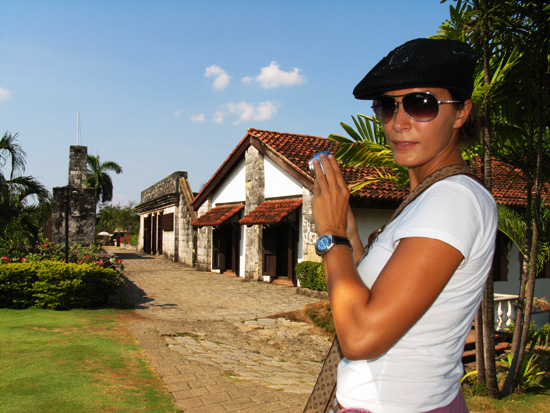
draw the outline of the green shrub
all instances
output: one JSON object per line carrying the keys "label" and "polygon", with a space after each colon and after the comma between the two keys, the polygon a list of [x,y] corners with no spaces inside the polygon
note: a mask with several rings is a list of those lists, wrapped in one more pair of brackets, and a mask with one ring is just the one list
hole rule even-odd
{"label": "green shrub", "polygon": [[323,263],[320,262],[304,261],[297,264],[295,268],[296,276],[299,281],[302,287],[317,291],[327,291],[326,286],[324,268]]}
{"label": "green shrub", "polygon": [[123,278],[113,269],[94,264],[67,264],[56,261],[41,261],[35,262],[0,265],[0,307],[25,308],[33,306],[41,308],[64,310],[74,308],[89,308],[98,306],[105,303],[109,295],[116,294],[124,282]]}
{"label": "green shrub", "polygon": [[33,306],[32,287],[36,278],[33,264],[27,263],[21,263],[19,264],[6,264],[0,265],[0,308],[14,308],[21,309]]}

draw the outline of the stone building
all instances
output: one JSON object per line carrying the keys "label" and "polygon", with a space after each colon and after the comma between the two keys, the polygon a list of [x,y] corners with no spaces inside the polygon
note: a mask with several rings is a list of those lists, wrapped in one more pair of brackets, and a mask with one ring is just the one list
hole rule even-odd
{"label": "stone building", "polygon": [[141,192],[141,203],[135,208],[140,214],[140,229],[137,246],[138,251],[150,254],[163,255],[172,260],[181,262],[190,266],[195,266],[196,232],[189,223],[196,218],[196,214],[191,206],[191,202],[194,196],[187,180],[187,172],[177,171]]}
{"label": "stone building", "polygon": [[69,243],[75,243],[83,245],[89,245],[95,242],[96,205],[95,188],[86,188],[85,185],[87,169],[87,147],[83,146],[70,146],[68,185],[63,187],[57,187],[53,188],[53,208],[52,231],[52,242],[58,244],[65,243],[68,237]]}
{"label": "stone building", "polygon": [[[304,260],[319,261],[314,251],[314,243],[317,237],[313,220],[311,201],[314,181],[308,166],[309,159],[319,151],[334,150],[336,143],[325,138],[250,129],[245,136],[210,180],[193,200],[193,207],[200,217],[191,223],[197,228],[197,269],[208,271],[229,272],[242,277],[261,281],[297,284],[294,268],[297,263]],[[351,201],[358,214],[364,216],[365,208],[369,208],[369,220],[362,220],[360,230],[366,235],[386,221],[407,191],[382,184],[376,184],[352,194]],[[364,175],[365,169],[346,168],[345,177],[350,181]]]}

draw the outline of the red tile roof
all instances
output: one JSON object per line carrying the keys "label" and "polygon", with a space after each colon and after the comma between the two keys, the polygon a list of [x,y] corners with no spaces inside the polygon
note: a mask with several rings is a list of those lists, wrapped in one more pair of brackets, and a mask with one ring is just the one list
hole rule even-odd
{"label": "red tile roof", "polygon": [[302,199],[292,199],[290,200],[266,201],[261,203],[258,207],[248,214],[243,218],[239,220],[239,224],[248,226],[255,225],[262,225],[275,224],[280,222],[287,216],[299,207],[302,203]]}
{"label": "red tile roof", "polygon": [[[309,161],[317,152],[324,151],[336,152],[337,143],[326,138],[303,135],[273,132],[253,129],[249,129],[248,134],[259,139],[264,143],[275,153],[286,161],[290,168],[295,169],[309,181],[310,185],[306,185],[312,190],[314,179],[309,169]],[[408,188],[399,188],[394,184],[386,182],[371,183],[358,191],[352,194],[352,199],[364,199],[397,202],[401,201],[408,193]],[[343,171],[344,178],[349,185],[362,180],[368,176],[377,175],[376,168],[367,168],[345,167]]]}
{"label": "red tile roof", "polygon": [[225,205],[223,206],[217,206],[213,208],[205,214],[199,217],[191,223],[194,227],[214,226],[218,226],[222,224],[228,220],[241,210],[245,205]]}
{"label": "red tile roof", "polygon": [[[312,191],[314,180],[308,166],[309,160],[314,154],[320,151],[327,151],[335,152],[338,143],[325,138],[306,135],[275,132],[250,128],[245,136],[194,200],[193,204],[200,205],[208,194],[222,181],[224,176],[241,158],[248,147],[252,145],[297,179],[305,187]],[[513,207],[526,206],[525,186],[520,173],[509,166],[498,160],[493,160],[493,195],[497,203]],[[409,192],[408,188],[402,188],[385,181],[372,183],[355,192],[351,196],[351,200],[362,201],[379,201],[386,204],[395,204],[400,202]],[[344,178],[350,185],[362,180],[368,176],[376,175],[377,171],[373,168],[365,168],[345,167],[343,170]],[[546,198],[550,200],[550,186],[547,185]]]}
{"label": "red tile roof", "polygon": [[[527,195],[525,182],[522,172],[503,162],[495,159],[492,163],[492,193],[497,203],[503,205],[511,207],[524,207],[527,203]],[[550,186],[547,181],[543,187],[543,197],[550,201]],[[479,159],[476,164],[476,169],[481,171],[481,162]]]}

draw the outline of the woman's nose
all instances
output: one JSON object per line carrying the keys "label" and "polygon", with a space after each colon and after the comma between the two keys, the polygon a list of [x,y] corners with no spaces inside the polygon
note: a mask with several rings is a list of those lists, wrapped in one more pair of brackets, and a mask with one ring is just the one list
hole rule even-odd
{"label": "woman's nose", "polygon": [[393,118],[392,119],[394,129],[398,130],[402,129],[407,126],[405,125],[410,125],[410,118],[406,113],[403,107],[402,102],[396,102],[396,107]]}

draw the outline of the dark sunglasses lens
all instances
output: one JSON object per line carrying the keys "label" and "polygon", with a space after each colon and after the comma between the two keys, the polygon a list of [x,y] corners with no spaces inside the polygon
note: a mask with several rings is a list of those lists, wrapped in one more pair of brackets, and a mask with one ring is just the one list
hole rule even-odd
{"label": "dark sunglasses lens", "polygon": [[373,109],[376,116],[382,123],[386,123],[391,120],[395,112],[395,106],[396,104],[394,99],[389,97],[382,96],[382,97],[373,100]]}
{"label": "dark sunglasses lens", "polygon": [[402,101],[404,109],[410,117],[417,121],[426,122],[432,120],[437,116],[439,107],[437,99],[434,95],[423,93],[413,93],[403,97]]}

